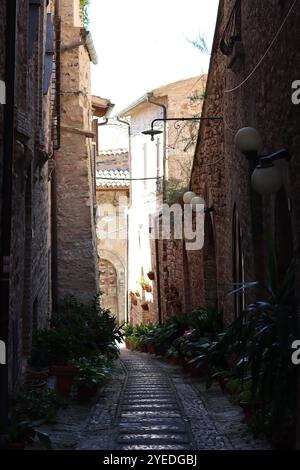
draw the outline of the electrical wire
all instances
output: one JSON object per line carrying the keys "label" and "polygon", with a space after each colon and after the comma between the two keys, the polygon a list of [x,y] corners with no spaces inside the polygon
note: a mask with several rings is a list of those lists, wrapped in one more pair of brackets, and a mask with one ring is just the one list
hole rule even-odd
{"label": "electrical wire", "polygon": [[286,23],[296,4],[298,0],[294,0],[294,1],[289,10],[284,20],[276,34],[268,47],[266,51],[257,64],[246,78],[238,85],[231,89],[225,90],[224,89],[224,93],[231,93],[241,88],[254,74],[260,66],[266,57],[278,38]]}
{"label": "electrical wire", "polygon": [[98,181],[99,180],[108,180],[117,182],[120,181],[139,181],[152,180],[156,180],[164,178],[161,176],[156,176],[156,177],[138,178],[116,178],[96,177]]}

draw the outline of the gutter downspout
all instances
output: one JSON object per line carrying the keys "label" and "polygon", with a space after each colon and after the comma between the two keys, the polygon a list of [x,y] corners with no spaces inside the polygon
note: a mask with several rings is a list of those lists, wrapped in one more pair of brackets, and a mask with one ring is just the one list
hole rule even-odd
{"label": "gutter downspout", "polygon": [[[158,303],[157,301],[158,309],[158,316],[159,324],[161,324],[163,320],[162,315],[161,289],[160,269],[159,262],[160,264],[159,255],[158,233],[159,231],[159,220],[157,217],[155,225],[156,234],[155,239],[155,247],[156,267],[157,291]],[[167,138],[166,133],[166,121],[164,121],[164,130],[163,153],[163,203],[165,202],[166,196],[166,142]],[[149,92],[147,99],[148,102],[163,109],[163,118],[166,119],[167,117],[167,107],[164,105],[153,100],[153,94]],[[164,240],[162,245],[163,249],[163,258],[166,252],[166,248]]]}
{"label": "gutter downspout", "polygon": [[[14,149],[15,131],[15,98],[16,60],[16,50],[17,44],[16,29],[18,0],[6,0],[6,75],[5,79],[7,90],[7,104],[5,105],[4,130],[3,175],[2,188],[2,207],[0,261],[1,268],[0,287],[0,309],[1,313],[0,320],[0,339],[5,342],[6,350],[8,349],[9,331],[10,293],[11,253],[11,233],[12,211],[12,176]],[[8,358],[6,353],[6,364],[0,366],[0,420],[1,426],[6,427],[8,423]]]}

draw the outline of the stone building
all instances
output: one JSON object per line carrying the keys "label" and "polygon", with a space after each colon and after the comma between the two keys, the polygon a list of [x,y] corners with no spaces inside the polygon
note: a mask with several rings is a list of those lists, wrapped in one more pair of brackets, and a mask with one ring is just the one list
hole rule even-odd
{"label": "stone building", "polygon": [[97,242],[99,262],[101,301],[103,307],[110,309],[112,313],[116,316],[120,325],[124,323],[128,318],[128,305],[127,301],[128,281],[127,273],[128,255],[128,229],[127,210],[129,205],[130,193],[128,150],[119,149],[110,151],[101,151],[97,157],[96,183],[97,187]]}
{"label": "stone building", "polygon": [[[142,131],[149,130],[152,120],[166,117],[171,118],[195,117],[200,115],[206,80],[206,76],[198,76],[163,86],[148,93],[122,111],[119,115],[123,118],[129,119],[130,123],[131,145],[130,157],[131,179],[131,203],[129,213],[129,289],[134,292],[139,290],[140,298],[148,303],[148,310],[143,310],[139,301],[137,306],[131,304],[131,320],[134,324],[142,322],[155,321],[162,318],[160,300],[165,294],[163,289],[157,291],[157,284],[147,279],[147,272],[155,270],[158,279],[160,268],[162,273],[166,267],[165,260],[157,258],[158,246],[149,234],[154,232],[162,202],[163,193],[171,205],[175,200],[174,195],[183,193],[188,186],[192,162],[198,130],[198,124],[194,122],[177,126],[174,122],[166,123],[157,120],[154,128],[162,133],[154,136],[153,141]],[[140,287],[144,279],[151,284],[152,292],[147,292]]]}
{"label": "stone building", "polygon": [[61,48],[60,56],[61,60],[60,81],[60,147],[55,156],[56,169],[54,174],[55,182],[55,228],[56,248],[53,277],[55,297],[59,299],[67,294],[75,294],[81,300],[91,299],[98,291],[99,283],[97,257],[95,222],[96,197],[95,178],[95,170],[96,148],[93,142],[94,134],[92,126],[93,112],[90,81],[91,77],[90,62],[97,63],[97,58],[93,45],[90,33],[84,29],[80,12],[79,3],[68,0],[59,0],[59,15],[61,19]]}
{"label": "stone building", "polygon": [[49,173],[52,167],[51,160],[54,151],[53,126],[57,93],[56,83],[51,71],[56,55],[55,46],[54,1],[22,1],[8,0],[0,3],[0,80],[6,84],[6,99],[0,110],[0,186],[1,196],[0,213],[1,217],[0,240],[0,306],[1,310],[0,333],[1,340],[5,341],[7,352],[6,365],[0,365],[0,383],[1,423],[5,420],[7,409],[7,389],[21,380],[30,351],[32,330],[47,326],[50,312],[51,300],[51,284],[49,275],[51,262],[50,207],[50,188]]}
{"label": "stone building", "polygon": [[66,293],[75,293],[81,298],[91,298],[99,289],[95,225],[96,201],[95,168],[96,146],[92,129],[92,101],[90,91],[90,60],[97,61],[91,37],[83,26],[79,0],[2,0],[0,4],[0,167],[0,270],[0,340],[5,343],[7,355],[6,364],[0,364],[0,422],[5,423],[8,408],[7,403],[8,389],[21,382],[26,371],[27,361],[31,349],[32,333],[35,329],[48,327],[54,303]]}

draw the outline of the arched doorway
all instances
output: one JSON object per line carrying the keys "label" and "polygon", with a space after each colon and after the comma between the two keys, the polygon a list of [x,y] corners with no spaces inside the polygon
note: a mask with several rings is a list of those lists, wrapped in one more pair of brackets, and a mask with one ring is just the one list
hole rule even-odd
{"label": "arched doorway", "polygon": [[[119,324],[123,324],[127,317],[127,297],[126,286],[127,272],[120,256],[112,251],[98,248],[100,279],[100,290],[104,292],[108,292],[108,294],[103,294],[101,302],[106,308],[105,299],[110,303],[113,302],[113,307],[110,307],[112,312],[117,318]],[[103,274],[100,272],[103,271]]]}
{"label": "arched doorway", "polygon": [[217,280],[217,274],[216,255],[214,234],[212,221],[210,213],[205,213],[204,230],[204,249],[203,253],[204,267],[204,275],[205,297],[206,307],[212,309],[218,309]]}
{"label": "arched doorway", "polygon": [[[244,257],[242,247],[242,243],[241,230],[238,212],[235,205],[233,213],[232,238],[232,275],[233,279],[234,289],[238,288],[245,280]],[[235,318],[237,318],[241,313],[244,310],[246,302],[244,289],[240,291],[235,293],[234,296],[234,308]]]}
{"label": "arched doorway", "polygon": [[109,309],[114,315],[119,316],[118,299],[118,289],[117,272],[115,268],[111,262],[107,260],[103,259],[100,262],[100,290],[102,294],[101,301],[103,308]]}

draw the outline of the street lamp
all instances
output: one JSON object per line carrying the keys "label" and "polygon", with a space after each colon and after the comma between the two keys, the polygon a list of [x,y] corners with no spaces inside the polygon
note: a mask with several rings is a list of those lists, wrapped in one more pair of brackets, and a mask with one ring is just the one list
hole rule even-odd
{"label": "street lamp", "polygon": [[151,136],[151,140],[154,141],[154,136],[163,133],[163,131],[158,129],[154,129],[154,124],[157,122],[162,122],[173,121],[176,123],[188,121],[193,121],[195,122],[203,120],[204,120],[220,121],[224,119],[221,117],[215,116],[217,117],[191,117],[185,118],[187,117],[171,118],[160,118],[154,119],[151,123],[151,128],[142,132],[142,134]]}
{"label": "street lamp", "polygon": [[250,127],[239,129],[235,137],[235,144],[240,151],[245,155],[247,159],[253,161],[256,165],[251,178],[251,183],[254,190],[262,195],[269,195],[279,191],[283,183],[281,172],[274,164],[275,161],[282,160],[290,160],[290,155],[288,149],[282,149],[273,153],[265,155],[260,155],[263,146],[262,139],[258,131],[254,128]]}

